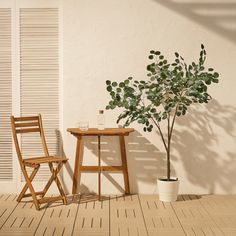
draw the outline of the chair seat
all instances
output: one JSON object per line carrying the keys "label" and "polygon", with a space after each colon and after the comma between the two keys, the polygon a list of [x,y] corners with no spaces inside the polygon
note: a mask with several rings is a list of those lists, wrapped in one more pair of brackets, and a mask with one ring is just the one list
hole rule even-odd
{"label": "chair seat", "polygon": [[26,166],[27,164],[32,165],[37,165],[45,163],[58,163],[62,162],[64,163],[68,160],[67,158],[63,158],[52,156],[42,156],[44,157],[39,157],[24,159],[23,162]]}

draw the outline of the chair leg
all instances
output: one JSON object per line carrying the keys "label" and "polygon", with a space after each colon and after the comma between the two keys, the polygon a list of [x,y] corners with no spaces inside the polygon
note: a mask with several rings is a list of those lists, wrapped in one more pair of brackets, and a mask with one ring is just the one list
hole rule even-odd
{"label": "chair leg", "polygon": [[55,171],[57,172],[55,176],[55,179],[54,180],[57,186],[61,196],[63,197],[63,204],[67,205],[67,199],[65,193],[63,189],[60,181],[57,175],[62,167],[62,164],[60,164],[60,168],[57,170],[59,171]]}
{"label": "chair leg", "polygon": [[42,197],[44,197],[52,183],[54,178],[54,174],[53,172],[50,178],[45,186],[43,190],[43,194]]}
{"label": "chair leg", "polygon": [[22,169],[22,170],[24,177],[26,181],[26,183],[29,189],[33,199],[34,205],[35,203],[35,207],[38,211],[39,209],[39,203],[35,193],[35,191],[33,187],[30,179],[24,166]]}
{"label": "chair leg", "polygon": [[[22,199],[24,195],[28,188],[29,188],[27,183],[26,183],[23,188],[17,199],[17,202],[20,202]],[[32,181],[39,169],[39,166],[38,166],[36,167],[35,167],[31,174],[29,178],[30,182],[32,182]]]}
{"label": "chair leg", "polygon": [[52,174],[48,182],[47,183],[44,188],[42,197],[44,197],[46,193],[54,180],[55,182],[56,183],[61,196],[62,196],[63,200],[63,203],[66,204],[67,204],[67,201],[66,196],[62,187],[60,181],[57,176],[57,175],[62,167],[62,163],[59,163],[56,168],[57,169],[54,169],[52,163],[49,163],[49,167]]}

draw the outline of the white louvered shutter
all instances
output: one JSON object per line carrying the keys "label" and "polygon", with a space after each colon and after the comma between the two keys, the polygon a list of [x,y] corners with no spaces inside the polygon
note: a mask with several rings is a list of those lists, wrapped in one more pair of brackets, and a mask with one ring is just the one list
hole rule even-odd
{"label": "white louvered shutter", "polygon": [[12,112],[12,77],[11,42],[11,9],[7,8],[0,8],[0,181],[9,181],[13,179],[12,150],[12,138],[10,124],[10,116]]}
{"label": "white louvered shutter", "polygon": [[[21,116],[34,115],[40,113],[42,114],[44,129],[47,143],[50,155],[58,155],[59,152],[60,136],[58,132],[59,128],[59,31],[58,8],[21,8],[19,12],[20,22],[20,96]],[[39,144],[39,137],[28,134],[22,134],[21,141],[22,152],[24,157],[35,157],[43,155],[42,148]],[[50,173],[47,166],[42,166],[35,179],[41,181],[48,180]],[[25,178],[21,177],[22,181]]]}

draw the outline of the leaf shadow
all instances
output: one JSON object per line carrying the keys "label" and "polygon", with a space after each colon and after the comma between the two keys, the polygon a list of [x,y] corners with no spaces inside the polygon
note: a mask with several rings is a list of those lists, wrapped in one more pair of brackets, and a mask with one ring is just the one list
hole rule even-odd
{"label": "leaf shadow", "polygon": [[160,0],[152,0],[155,2],[173,11],[178,13],[187,18],[218,34],[219,36],[224,37],[231,41],[231,42],[236,43],[236,27],[235,29],[236,21],[235,11],[236,9],[236,2],[228,1],[222,1],[220,2],[215,0],[211,1],[206,1],[202,2],[196,1],[184,1],[164,0],[166,1]]}
{"label": "leaf shadow", "polygon": [[[156,180],[158,176],[165,175],[165,154],[161,152],[161,151],[139,132],[135,131],[125,138],[128,168],[129,176],[129,180],[131,193],[139,193],[141,192],[150,193],[150,183],[153,187],[152,193],[156,191]],[[119,141],[117,137],[107,137],[103,136],[101,142],[101,159],[104,165],[121,165],[120,149],[119,145]],[[124,184],[119,182],[113,177],[114,173],[103,172],[104,176],[108,179],[119,192],[124,193]],[[97,155],[97,142],[96,138],[92,137],[86,137],[84,144],[86,148],[90,150],[94,155]],[[140,188],[141,183],[147,184],[146,189]]]}
{"label": "leaf shadow", "polygon": [[198,109],[200,107],[190,108],[187,115],[177,120],[177,128],[174,130],[172,146],[172,150],[177,161],[181,161],[182,165],[185,170],[188,180],[193,184],[201,187],[208,193],[216,193],[220,189],[227,193],[232,193],[232,180],[235,179],[236,157],[236,152],[231,150],[231,145],[224,144],[222,140],[226,139],[233,143],[235,139],[235,127],[234,123],[236,119],[236,107],[228,105],[221,105],[217,100],[211,100],[205,109]]}

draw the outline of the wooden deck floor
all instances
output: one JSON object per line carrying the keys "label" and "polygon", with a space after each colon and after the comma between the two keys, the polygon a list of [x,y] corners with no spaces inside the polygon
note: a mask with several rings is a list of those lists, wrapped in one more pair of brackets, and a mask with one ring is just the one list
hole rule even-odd
{"label": "wooden deck floor", "polygon": [[0,235],[8,236],[9,235],[44,235],[57,236],[61,235],[65,236],[69,235],[88,236],[166,236],[180,236],[184,235],[193,236],[214,236],[225,235],[236,236],[236,195],[230,195],[225,196],[217,195],[207,195],[203,196],[189,195],[181,195],[176,203],[163,203],[159,201],[157,195],[140,195],[108,197],[102,201],[97,201],[95,196],[75,196],[69,198],[70,203],[66,206],[56,203],[49,206],[45,206],[42,210],[36,211],[32,202],[28,201],[17,203],[15,195],[0,195]]}

